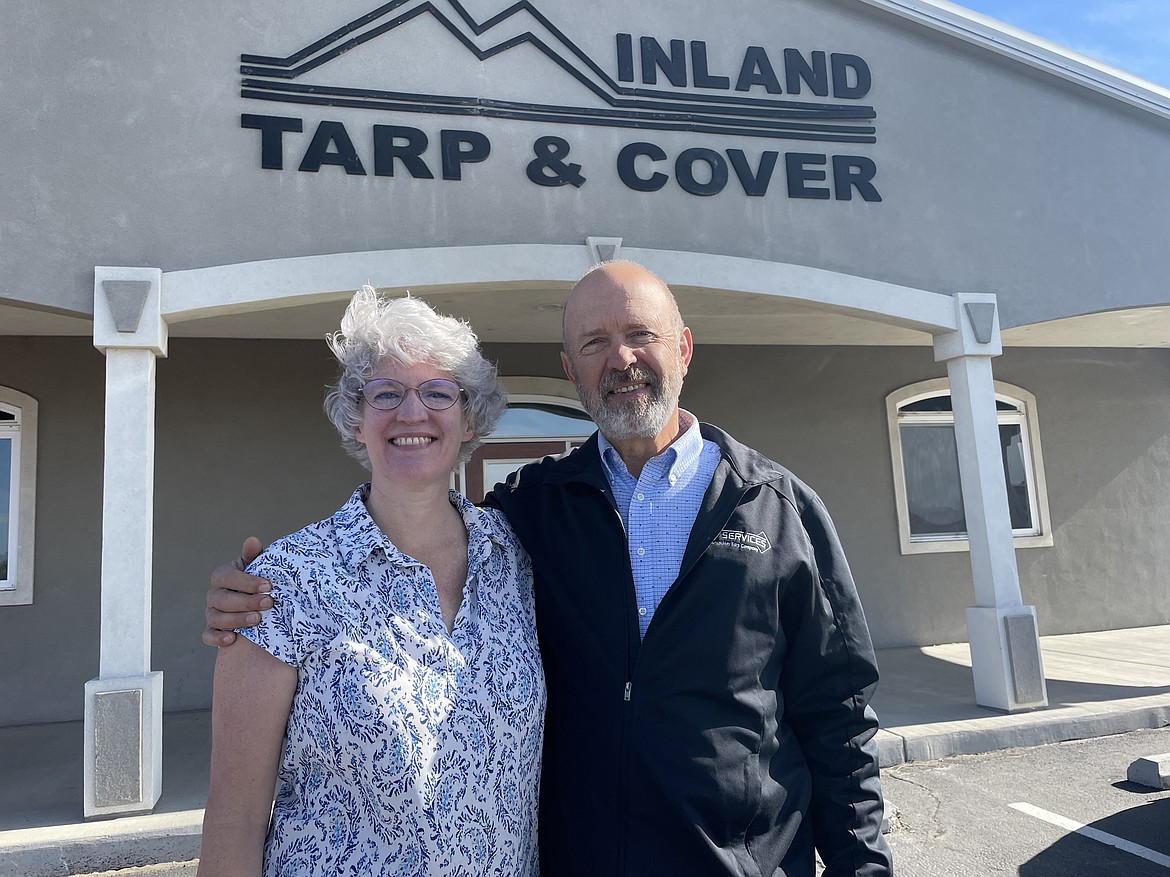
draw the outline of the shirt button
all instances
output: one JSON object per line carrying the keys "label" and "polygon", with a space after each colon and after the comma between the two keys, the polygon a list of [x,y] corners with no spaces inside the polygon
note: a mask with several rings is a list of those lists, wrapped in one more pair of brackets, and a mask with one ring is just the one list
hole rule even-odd
{"label": "shirt button", "polygon": [[639,493],[635,496],[637,500],[642,501],[646,498],[645,497],[643,493]]}
{"label": "shirt button", "polygon": [[640,547],[637,549],[637,553],[640,557],[641,556],[645,555],[645,549]]}
{"label": "shirt button", "polygon": [[638,612],[639,616],[640,616],[644,617],[647,613],[647,609],[644,607],[639,607]]}

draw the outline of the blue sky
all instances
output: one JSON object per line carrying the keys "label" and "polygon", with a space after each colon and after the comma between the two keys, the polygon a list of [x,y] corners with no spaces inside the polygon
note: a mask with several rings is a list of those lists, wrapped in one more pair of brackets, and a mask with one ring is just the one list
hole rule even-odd
{"label": "blue sky", "polygon": [[1170,0],[956,0],[960,5],[989,16],[1166,87],[1170,87]]}

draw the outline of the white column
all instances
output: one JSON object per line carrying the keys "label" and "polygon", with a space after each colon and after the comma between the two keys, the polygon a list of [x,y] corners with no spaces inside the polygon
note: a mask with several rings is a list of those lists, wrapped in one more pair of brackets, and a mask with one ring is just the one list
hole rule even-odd
{"label": "white column", "polygon": [[94,344],[106,354],[106,378],[99,676],[85,685],[84,814],[86,818],[151,812],[162,793],[162,672],[151,672],[151,620],[156,356],[166,356],[167,328],[160,307],[161,272],[156,269],[99,267],[95,271]]}
{"label": "white column", "polygon": [[947,362],[976,605],[966,611],[977,704],[1011,712],[1048,706],[1034,607],[1022,603],[999,438],[991,357],[1002,353],[995,296],[962,294],[955,296],[957,331],[935,337],[935,360]]}

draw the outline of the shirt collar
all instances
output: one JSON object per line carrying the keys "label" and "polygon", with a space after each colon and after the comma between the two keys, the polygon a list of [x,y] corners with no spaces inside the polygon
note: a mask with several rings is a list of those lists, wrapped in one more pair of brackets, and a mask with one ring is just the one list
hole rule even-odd
{"label": "shirt collar", "polygon": [[[683,409],[679,409],[680,424],[683,428],[682,433],[665,449],[646,464],[657,463],[661,470],[658,477],[666,477],[672,473],[696,465],[702,450],[703,442],[697,418]],[[598,447],[607,478],[611,484],[618,478],[632,478],[624,462],[617,451],[604,435],[598,432]]]}
{"label": "shirt collar", "polygon": [[388,552],[393,549],[393,545],[377,526],[369,514],[365,504],[370,495],[371,485],[367,483],[358,487],[339,511],[334,514],[333,521],[339,552],[346,566],[352,570],[362,563],[377,548],[382,548]]}
{"label": "shirt collar", "polygon": [[[366,560],[374,550],[381,548],[390,559],[405,557],[378,527],[369,514],[366,504],[370,495],[370,484],[366,483],[355,490],[347,502],[333,517],[339,551],[347,567],[353,570]],[[486,540],[506,548],[518,549],[518,541],[502,516],[478,508],[456,491],[450,490],[450,500],[460,514],[468,531],[469,544],[473,546],[470,556],[481,557],[491,550]]]}
{"label": "shirt collar", "polygon": [[452,502],[463,519],[468,531],[470,541],[474,541],[478,537],[485,537],[498,546],[509,549],[519,549],[520,545],[518,540],[502,513],[478,507],[457,491],[451,490],[449,494]]}

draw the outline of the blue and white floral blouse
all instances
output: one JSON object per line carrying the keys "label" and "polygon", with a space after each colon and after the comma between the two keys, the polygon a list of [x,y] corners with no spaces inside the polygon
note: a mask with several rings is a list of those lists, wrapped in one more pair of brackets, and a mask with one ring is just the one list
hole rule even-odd
{"label": "blue and white floral blouse", "polygon": [[369,485],[359,488],[335,515],[274,543],[248,569],[272,581],[275,604],[258,627],[239,631],[284,662],[297,667],[299,678],[289,721],[265,857],[265,875],[279,875],[534,875],[537,871],[536,825],[545,696],[544,679],[536,637],[530,560],[500,512],[476,508],[456,492],[450,493],[468,531],[468,580],[451,635],[443,622],[436,587],[428,568],[399,551],[377,527],[365,508]]}

